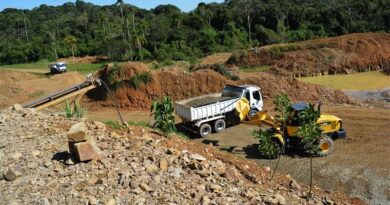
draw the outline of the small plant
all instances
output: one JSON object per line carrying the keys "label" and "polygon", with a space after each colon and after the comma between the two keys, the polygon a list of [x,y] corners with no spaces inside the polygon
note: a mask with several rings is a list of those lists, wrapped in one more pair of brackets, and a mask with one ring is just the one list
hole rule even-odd
{"label": "small plant", "polygon": [[174,107],[172,102],[169,97],[165,97],[160,101],[155,101],[152,103],[151,110],[151,114],[155,116],[154,117],[155,122],[152,127],[160,129],[163,132],[167,134],[168,133],[174,132],[176,131],[175,122],[175,118],[173,114],[174,110]]}
{"label": "small plant", "polygon": [[114,121],[108,120],[110,121],[106,121],[104,122],[105,124],[113,129],[120,129],[124,126],[122,125],[118,121]]}
{"label": "small plant", "polygon": [[256,130],[253,132],[253,136],[260,141],[259,142],[258,150],[262,156],[270,159],[274,159],[281,153],[281,149],[278,143],[273,140],[274,133],[272,130],[268,129],[264,131],[262,130]]}
{"label": "small plant", "polygon": [[149,72],[143,72],[141,73],[136,75],[130,78],[130,82],[132,86],[136,89],[142,84],[147,84],[149,81],[150,83],[151,75]]}
{"label": "small plant", "polygon": [[282,114],[279,116],[280,120],[284,123],[287,119],[291,111],[291,102],[287,94],[286,93],[282,93],[275,96],[275,97],[273,101],[274,105],[275,105],[274,110]]}
{"label": "small plant", "polygon": [[67,99],[66,101],[65,110],[65,117],[68,118],[72,118],[73,116],[73,112],[72,108],[69,103]]}
{"label": "small plant", "polygon": [[299,115],[300,120],[303,124],[299,127],[296,134],[302,138],[302,143],[304,144],[305,148],[310,155],[317,155],[319,150],[318,147],[319,138],[321,137],[321,130],[319,126],[320,125],[316,123],[320,116],[320,112],[315,110],[314,106],[313,104],[309,104],[309,106],[300,112]]}
{"label": "small plant", "polygon": [[66,104],[64,109],[65,111],[65,117],[70,118],[74,117],[75,116],[80,119],[81,118],[85,115],[87,111],[85,107],[81,106],[78,102],[75,102],[73,107],[69,104],[68,100],[66,100]]}
{"label": "small plant", "polygon": [[299,117],[301,122],[303,122],[303,125],[299,127],[296,134],[300,137],[302,138],[302,143],[304,144],[305,150],[309,153],[310,157],[310,187],[308,199],[312,197],[312,182],[313,164],[313,156],[318,155],[319,151],[318,142],[319,144],[319,139],[321,136],[321,130],[319,126],[316,122],[320,116],[320,112],[319,111],[315,111],[314,106],[313,104],[309,104],[309,106],[299,113]]}

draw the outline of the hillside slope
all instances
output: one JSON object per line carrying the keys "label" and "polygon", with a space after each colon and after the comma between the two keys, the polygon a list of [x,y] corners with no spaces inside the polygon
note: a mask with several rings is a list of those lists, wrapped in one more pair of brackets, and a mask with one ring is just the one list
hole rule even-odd
{"label": "hillside slope", "polygon": [[243,67],[272,66],[277,74],[294,76],[299,77],[341,73],[346,74],[353,72],[360,72],[374,70],[389,69],[390,65],[390,34],[384,33],[357,33],[331,38],[325,38],[294,43],[284,44],[276,44],[253,49],[249,51],[236,53],[228,60],[228,64]]}
{"label": "hillside slope", "polygon": [[[160,98],[163,96],[168,96],[173,100],[179,100],[211,93],[220,92],[226,84],[231,84],[235,85],[252,84],[262,87],[262,93],[266,98],[271,98],[282,92],[288,93],[291,98],[296,101],[318,102],[320,100],[332,104],[352,103],[352,101],[343,93],[337,90],[333,90],[313,84],[304,83],[292,78],[282,78],[270,73],[259,73],[255,75],[243,76],[241,80],[233,81],[228,79],[224,76],[212,70],[206,69],[189,72],[178,69],[166,69],[155,71],[150,69],[142,63],[129,62],[116,68],[108,66],[100,72],[99,76],[103,81],[108,82],[114,92],[120,106],[132,109],[148,109],[152,101]],[[89,99],[95,104],[106,106],[112,106],[112,102],[103,87],[92,92],[88,93]],[[134,77],[146,72],[150,76],[147,82],[141,83],[138,87],[134,87]]]}

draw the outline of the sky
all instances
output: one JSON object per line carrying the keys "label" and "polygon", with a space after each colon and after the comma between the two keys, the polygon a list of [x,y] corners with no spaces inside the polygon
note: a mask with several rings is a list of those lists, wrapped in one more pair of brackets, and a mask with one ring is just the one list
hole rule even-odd
{"label": "sky", "polygon": [[[124,0],[125,3],[134,5],[140,8],[149,9],[154,8],[159,5],[164,4],[170,4],[175,5],[183,11],[187,12],[195,9],[198,3],[202,2],[206,3],[217,2],[221,3],[224,0]],[[0,12],[6,8],[29,9],[33,8],[38,7],[42,4],[46,4],[52,6],[56,6],[64,4],[66,2],[75,2],[75,0],[0,0]],[[99,5],[109,5],[114,4],[117,0],[84,0],[84,1]]]}

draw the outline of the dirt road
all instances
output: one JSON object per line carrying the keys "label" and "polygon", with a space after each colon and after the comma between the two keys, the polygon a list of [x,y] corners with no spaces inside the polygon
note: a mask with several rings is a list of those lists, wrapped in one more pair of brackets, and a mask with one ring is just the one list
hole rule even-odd
{"label": "dirt road", "polygon": [[[347,131],[347,138],[343,140],[339,140],[335,141],[335,148],[334,152],[331,156],[314,159],[314,183],[320,187],[332,191],[341,191],[347,193],[352,196],[361,198],[372,204],[387,204],[390,200],[390,110],[382,109],[368,109],[357,107],[335,106],[324,106],[323,112],[336,115],[343,119],[344,126]],[[224,132],[217,134],[213,134],[205,138],[195,138],[194,140],[202,142],[206,144],[212,144],[220,149],[237,155],[244,158],[255,160],[261,165],[273,168],[277,160],[271,160],[259,159],[253,146],[257,144],[257,140],[252,137],[251,132],[258,128],[253,126],[243,125],[239,125],[234,127],[229,128]],[[309,159],[299,154],[292,156],[282,156],[279,167],[279,171],[292,176],[299,181],[309,183]],[[141,121],[151,122],[148,111],[122,112],[126,120]],[[117,119],[115,110],[104,110],[89,113],[89,118],[102,120]]]}

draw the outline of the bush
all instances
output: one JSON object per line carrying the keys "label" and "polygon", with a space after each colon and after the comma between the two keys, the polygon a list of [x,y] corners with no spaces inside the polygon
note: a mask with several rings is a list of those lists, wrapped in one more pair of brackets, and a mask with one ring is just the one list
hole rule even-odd
{"label": "bush", "polygon": [[278,143],[273,140],[274,133],[272,130],[268,129],[264,131],[262,130],[257,130],[252,133],[255,138],[259,140],[258,152],[259,151],[261,156],[264,157],[271,159],[275,159],[280,154],[281,150],[281,149]]}
{"label": "bush", "polygon": [[232,73],[225,69],[226,68],[222,65],[218,64],[219,65],[215,65],[211,68],[215,71],[230,79],[235,81],[240,79],[239,76],[235,75],[232,74]]}
{"label": "bush", "polygon": [[167,133],[175,132],[176,131],[175,122],[175,118],[173,113],[174,111],[174,107],[172,102],[169,97],[165,97],[160,101],[154,101],[152,104],[151,109],[151,113],[154,117],[155,123],[153,124],[153,128],[157,128],[161,130],[162,132]]}
{"label": "bush", "polygon": [[131,84],[134,88],[135,89],[140,88],[138,87],[142,84],[146,85],[149,81],[150,82],[151,77],[149,72],[143,72],[141,73],[136,75],[130,78],[130,82]]}
{"label": "bush", "polygon": [[241,50],[237,50],[239,51],[234,51],[228,61],[228,63],[234,63],[232,64],[240,62],[241,59],[247,56],[247,51]]}
{"label": "bush", "polygon": [[321,136],[321,130],[317,121],[320,116],[320,112],[319,111],[315,111],[314,106],[313,104],[309,104],[309,106],[299,113],[299,116],[300,120],[303,124],[303,125],[299,127],[296,134],[300,137],[302,138],[302,142],[305,146],[305,150],[311,155],[317,155],[319,151],[318,145],[319,139]]}

